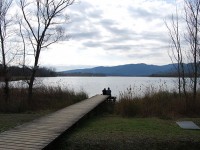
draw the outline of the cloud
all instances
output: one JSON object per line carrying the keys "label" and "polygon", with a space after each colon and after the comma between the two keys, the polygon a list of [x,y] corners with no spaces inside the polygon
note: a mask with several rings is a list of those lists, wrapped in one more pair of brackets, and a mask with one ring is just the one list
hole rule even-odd
{"label": "cloud", "polygon": [[158,12],[154,12],[146,9],[144,8],[138,7],[140,8],[136,8],[132,6],[131,5],[128,9],[128,10],[133,18],[141,19],[145,19],[147,21],[151,21],[155,19],[156,18],[162,18],[162,17]]}
{"label": "cloud", "polygon": [[[74,45],[71,44],[72,48],[78,52],[77,55],[84,54],[88,52],[91,52],[84,56],[91,57],[97,57],[95,62],[100,62],[99,58],[103,61],[112,64],[112,61],[119,62],[123,60],[125,63],[125,59],[129,59],[129,63],[131,59],[146,63],[146,58],[148,58],[151,62],[150,58],[156,58],[160,57],[160,59],[151,60],[152,62],[166,60],[169,41],[167,29],[165,25],[164,20],[169,20],[173,11],[172,10],[173,3],[168,1],[153,0],[149,1],[145,0],[126,0],[123,2],[119,0],[111,1],[102,0],[100,1],[86,0],[82,0],[81,2],[76,4],[72,6],[68,12],[71,22],[65,26],[65,28],[69,34]],[[89,64],[89,58],[83,58],[84,62],[80,62],[85,65]],[[113,58],[111,59],[106,55],[110,54]],[[162,54],[166,52],[166,57]],[[100,58],[99,54],[100,52],[102,55]],[[106,56],[104,58],[104,53]]]}
{"label": "cloud", "polygon": [[169,41],[169,39],[168,34],[164,33],[150,31],[148,32],[146,32],[142,33],[140,38],[143,39],[148,40],[152,40],[162,43],[168,43]]}
{"label": "cloud", "polygon": [[115,45],[110,45],[104,46],[104,49],[109,50],[115,50],[126,51],[131,50],[133,46],[131,45],[121,44],[117,44]]}
{"label": "cloud", "polygon": [[110,19],[101,19],[100,21],[99,19],[99,23],[103,26],[111,26],[116,24],[116,22],[114,20]]}
{"label": "cloud", "polygon": [[88,41],[82,44],[87,47],[93,48],[97,47],[95,48],[99,47],[102,47],[102,43],[100,42],[96,42]]}
{"label": "cloud", "polygon": [[159,58],[163,56],[163,53],[156,52],[152,52],[150,53],[145,53],[147,54],[141,53],[137,53],[128,55],[129,58],[136,59],[141,58],[139,59],[144,59],[144,60],[148,58],[153,58],[151,59]]}
{"label": "cloud", "polygon": [[101,36],[99,32],[89,31],[87,32],[79,32],[69,33],[70,36],[72,40],[87,40],[85,39],[89,40],[88,39],[98,38],[99,37],[100,39]]}
{"label": "cloud", "polygon": [[106,31],[108,31],[113,34],[118,35],[127,35],[132,34],[132,30],[127,30],[129,29],[122,28],[115,26],[110,26],[104,25],[102,26],[108,30]]}

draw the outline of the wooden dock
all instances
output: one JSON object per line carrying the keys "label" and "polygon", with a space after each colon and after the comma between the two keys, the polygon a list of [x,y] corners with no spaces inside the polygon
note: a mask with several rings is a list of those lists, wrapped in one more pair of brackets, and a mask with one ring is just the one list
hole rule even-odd
{"label": "wooden dock", "polygon": [[100,104],[106,100],[108,96],[102,95],[98,95],[96,96],[95,96],[75,104],[60,110],[56,112],[40,118],[33,121],[14,128],[10,130],[1,133],[0,136],[0,150],[39,150],[44,148],[48,145],[60,135],[71,127],[83,117],[91,111]]}

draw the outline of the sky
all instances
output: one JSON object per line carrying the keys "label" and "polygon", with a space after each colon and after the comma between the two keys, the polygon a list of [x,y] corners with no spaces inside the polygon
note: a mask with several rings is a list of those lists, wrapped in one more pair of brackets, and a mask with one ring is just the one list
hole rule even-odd
{"label": "sky", "polygon": [[40,62],[43,66],[55,67],[57,71],[100,66],[113,66],[127,64],[133,64],[142,63],[158,65],[163,65],[171,63],[171,61],[168,52],[170,48],[170,40],[167,27],[166,27],[165,22],[170,22],[171,17],[175,9],[175,4],[174,0],[96,0],[76,0],[74,4],[67,8],[67,13],[70,19],[69,23],[65,24],[65,28],[69,38],[61,42],[52,45],[46,50],[41,53]]}

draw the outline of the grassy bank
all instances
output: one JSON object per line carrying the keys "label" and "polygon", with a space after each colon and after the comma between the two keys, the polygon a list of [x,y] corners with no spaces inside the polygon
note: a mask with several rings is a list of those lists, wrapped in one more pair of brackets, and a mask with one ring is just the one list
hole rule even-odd
{"label": "grassy bank", "polygon": [[85,99],[89,97],[88,96],[84,91],[77,92],[67,89],[63,89],[60,87],[47,87],[44,86],[33,89],[33,94],[32,99],[28,99],[28,95],[27,91],[29,91],[25,88],[10,88],[10,95],[8,100],[6,101],[3,99],[4,95],[3,89],[1,87],[0,90],[0,97],[2,98],[0,101],[0,112],[7,113],[14,113],[29,112],[46,111],[51,110],[49,111],[54,111],[70,105]]}
{"label": "grassy bank", "polygon": [[[124,118],[119,116],[113,115],[107,115],[103,116],[95,117],[85,121],[73,130],[70,134],[66,134],[61,137],[53,147],[48,149],[60,149],[64,150],[71,149],[81,149],[85,150],[92,149],[96,150],[107,149],[154,149],[200,149],[200,131],[183,130],[176,125],[175,120],[165,120],[154,118]],[[200,126],[200,118],[189,118]],[[188,120],[186,117],[180,120]]]}

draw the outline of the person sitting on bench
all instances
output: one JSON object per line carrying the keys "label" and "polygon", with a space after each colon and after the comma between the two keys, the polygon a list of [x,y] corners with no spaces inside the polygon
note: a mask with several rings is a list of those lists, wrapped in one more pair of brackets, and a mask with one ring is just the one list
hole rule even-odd
{"label": "person sitting on bench", "polygon": [[106,95],[109,95],[109,98],[111,98],[111,91],[109,87],[108,88],[106,92]]}
{"label": "person sitting on bench", "polygon": [[105,87],[102,91],[103,96],[104,95],[109,95],[108,100],[112,100],[114,103],[116,101],[116,97],[111,96],[111,91],[109,87],[108,87],[107,91]]}
{"label": "person sitting on bench", "polygon": [[105,87],[102,91],[103,95],[106,95],[107,92]]}

